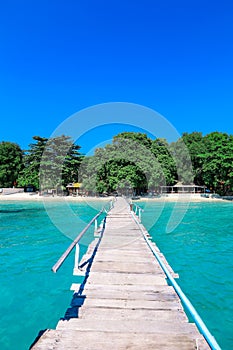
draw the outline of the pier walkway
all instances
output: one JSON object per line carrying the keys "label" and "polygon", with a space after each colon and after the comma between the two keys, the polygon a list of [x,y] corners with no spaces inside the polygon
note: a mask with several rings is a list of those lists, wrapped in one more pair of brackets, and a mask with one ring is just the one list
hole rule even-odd
{"label": "pier walkway", "polygon": [[[119,350],[123,349],[142,350],[156,349],[189,350],[194,349],[198,350],[211,349],[194,324],[189,322],[181,304],[180,300],[172,286],[167,285],[166,276],[155,258],[142,234],[143,226],[136,221],[126,201],[119,196],[112,210],[107,214],[105,229],[100,239],[96,238],[89,248],[80,265],[87,260],[86,269],[86,277],[83,285],[74,285],[75,293],[71,304],[74,315],[67,314],[65,319],[59,321],[55,330],[47,330],[31,349],[36,350],[47,350],[51,349],[64,350],[78,349],[87,350]],[[171,270],[159,250],[155,247],[163,260],[171,272]]]}

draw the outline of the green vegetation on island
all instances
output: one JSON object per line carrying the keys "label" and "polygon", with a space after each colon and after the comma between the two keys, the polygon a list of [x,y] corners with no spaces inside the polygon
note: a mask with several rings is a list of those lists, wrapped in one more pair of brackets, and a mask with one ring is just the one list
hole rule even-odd
{"label": "green vegetation on island", "polygon": [[81,182],[84,190],[89,193],[111,193],[118,190],[123,191],[129,189],[135,194],[140,194],[149,191],[157,191],[159,187],[163,185],[172,186],[179,181],[185,184],[195,183],[196,185],[208,187],[211,191],[224,195],[230,195],[233,191],[233,135],[219,132],[213,132],[203,137],[202,132],[185,133],[175,142],[170,143],[166,140],[158,138],[153,140],[143,133],[129,132],[123,132],[114,137],[112,143],[101,148],[97,148],[93,156],[85,157],[80,152],[80,146],[75,144],[69,136],[62,135],[48,139],[37,135],[33,137],[34,143],[30,144],[27,151],[21,150],[20,146],[11,142],[0,141],[0,187],[24,187],[30,184],[39,190],[45,190],[51,188],[64,191],[68,183]]}

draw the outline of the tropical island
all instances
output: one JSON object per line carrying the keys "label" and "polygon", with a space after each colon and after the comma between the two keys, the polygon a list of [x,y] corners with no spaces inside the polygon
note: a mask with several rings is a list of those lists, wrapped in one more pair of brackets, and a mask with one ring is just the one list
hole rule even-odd
{"label": "tropical island", "polygon": [[201,132],[185,133],[175,142],[170,143],[165,139],[158,138],[153,140],[143,133],[135,132],[123,132],[113,137],[112,143],[96,149],[92,156],[86,156],[81,153],[81,146],[74,143],[69,136],[62,135],[48,139],[44,137],[34,136],[33,143],[29,145],[28,150],[22,150],[18,144],[4,141],[0,142],[0,188],[2,192],[4,188],[22,188],[26,191],[39,191],[39,194],[101,196],[113,195],[118,193],[131,196],[149,195],[154,196],[164,193],[175,193],[182,189],[182,191],[209,192],[222,196],[231,196],[233,192],[233,136],[226,133],[216,132],[203,136]]}

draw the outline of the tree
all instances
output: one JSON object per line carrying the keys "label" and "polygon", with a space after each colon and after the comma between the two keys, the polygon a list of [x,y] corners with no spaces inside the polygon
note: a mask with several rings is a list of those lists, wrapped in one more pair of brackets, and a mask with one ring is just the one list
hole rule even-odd
{"label": "tree", "polygon": [[204,183],[212,190],[222,195],[231,194],[233,190],[233,135],[229,135],[225,133],[214,132],[209,134],[204,137],[204,147],[202,152],[199,156],[202,162],[202,174]]}
{"label": "tree", "polygon": [[144,133],[136,132],[122,132],[115,136],[114,135],[113,142],[115,144],[120,140],[124,139],[131,140],[144,146],[148,149],[150,150],[153,141]]}
{"label": "tree", "polygon": [[91,157],[87,157],[83,158],[79,168],[79,180],[82,184],[82,186],[85,190],[87,194],[95,195],[97,190],[96,187],[96,161],[94,156],[89,156]]}
{"label": "tree", "polygon": [[[84,188],[87,180],[93,184],[93,179],[95,179],[96,185],[96,191],[100,192],[111,192],[118,189],[119,187],[128,190],[129,186],[133,190],[135,194],[145,192],[148,187],[152,189],[164,183],[164,177],[160,166],[150,149],[148,148],[151,144],[151,140],[148,141],[146,135],[141,137],[139,133],[123,133],[114,137],[112,144],[107,145],[103,148],[96,149],[95,154],[90,160],[90,165],[86,167],[86,174],[84,175],[83,186]],[[146,142],[148,147],[144,146]],[[131,137],[127,138],[128,134]]]}
{"label": "tree", "polygon": [[[130,187],[135,193],[144,192],[147,187],[147,181],[145,175],[142,171],[139,166],[132,162],[122,159],[112,159],[105,163],[97,173],[97,190],[99,193],[103,189],[107,192],[111,192],[116,190],[120,188],[122,189],[124,188],[127,192]],[[103,183],[105,184],[103,187]]]}
{"label": "tree", "polygon": [[29,150],[27,150],[25,154],[23,159],[24,163],[24,167],[20,174],[18,178],[18,184],[23,187],[29,184],[33,185],[36,189],[39,189],[39,173],[42,156],[48,139],[43,137],[38,136],[34,136],[33,138],[36,142],[29,145]]}
{"label": "tree", "polygon": [[177,141],[170,144],[169,147],[173,159],[176,167],[176,171],[177,175],[176,180],[181,182],[184,184],[192,184],[194,181],[194,175],[190,156],[189,151],[181,136]]}
{"label": "tree", "polygon": [[175,162],[170,152],[168,142],[164,139],[159,138],[153,141],[152,140],[151,150],[154,155],[156,158],[163,172],[165,180],[167,185],[172,185],[175,183],[177,176]]}
{"label": "tree", "polygon": [[83,158],[79,152],[80,146],[74,144],[72,139],[68,136],[62,135],[55,137],[51,138],[47,141],[46,146],[41,159],[39,177],[40,175],[40,186],[42,190],[50,188],[58,189],[59,188],[64,188],[69,182],[73,182],[78,180],[78,169]]}
{"label": "tree", "polygon": [[17,185],[17,180],[19,173],[23,166],[22,160],[23,156],[23,152],[20,147],[20,146],[15,143],[2,141],[1,143],[0,141],[0,187],[12,187],[16,185]]}
{"label": "tree", "polygon": [[24,158],[25,166],[19,177],[19,183],[23,186],[30,184],[34,185],[38,189],[44,190],[53,188],[57,189],[65,186],[70,182],[78,181],[78,170],[82,157],[79,152],[80,146],[74,144],[72,140],[69,136],[62,135],[48,139],[43,137],[37,136],[32,137],[37,143],[29,144],[30,148],[27,152]]}
{"label": "tree", "polygon": [[199,185],[203,185],[202,167],[203,165],[202,159],[200,156],[205,148],[204,140],[201,132],[194,132],[190,134],[187,133],[183,133],[182,138],[182,139],[187,147],[190,155],[193,169],[194,176],[194,180],[195,184]]}

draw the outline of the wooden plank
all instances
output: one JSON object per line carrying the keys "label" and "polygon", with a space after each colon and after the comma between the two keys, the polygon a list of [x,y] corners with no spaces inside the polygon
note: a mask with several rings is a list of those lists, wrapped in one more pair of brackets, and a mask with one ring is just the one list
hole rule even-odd
{"label": "wooden plank", "polygon": [[[179,335],[169,334],[164,337],[162,337],[160,333],[146,334],[142,333],[136,336],[132,336],[132,333],[103,332],[94,331],[92,332],[79,331],[75,337],[72,331],[55,331],[50,330],[44,334],[43,338],[34,346],[33,350],[47,350],[51,349],[62,350],[88,350],[92,349],[97,350],[126,350],[124,349],[133,350],[142,350],[140,349],[152,350],[206,350],[205,345],[202,338],[191,339],[186,333],[180,333]],[[64,348],[64,343],[67,346]]]}

